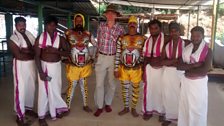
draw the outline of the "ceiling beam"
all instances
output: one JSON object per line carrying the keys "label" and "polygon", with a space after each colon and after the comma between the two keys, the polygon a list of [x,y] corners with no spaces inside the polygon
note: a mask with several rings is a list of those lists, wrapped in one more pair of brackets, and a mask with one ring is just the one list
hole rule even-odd
{"label": "ceiling beam", "polygon": [[43,6],[44,7],[52,9],[59,11],[68,13],[72,13],[72,11],[64,9],[63,9],[56,7],[44,4],[43,2],[39,2],[27,0],[20,0],[18,1],[26,3],[36,5],[42,4]]}
{"label": "ceiling beam", "polygon": [[[144,4],[148,4],[161,5],[168,5],[181,6],[185,5],[186,6],[197,6],[195,7],[199,6],[198,4],[196,5],[189,5],[185,3],[189,3],[187,2],[191,0],[187,0],[184,4],[168,4],[170,3],[166,4],[155,2],[142,2],[135,0],[120,0],[118,1],[129,2],[127,3],[131,2]],[[116,2],[116,0],[110,0],[107,2]],[[200,5],[201,6],[211,6],[209,5]]]}

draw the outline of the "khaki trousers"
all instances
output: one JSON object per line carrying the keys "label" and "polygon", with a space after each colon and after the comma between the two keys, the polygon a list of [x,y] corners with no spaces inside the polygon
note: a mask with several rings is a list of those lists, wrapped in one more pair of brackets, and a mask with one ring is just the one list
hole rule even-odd
{"label": "khaki trousers", "polygon": [[[115,56],[108,56],[100,54],[99,55],[97,61],[95,65],[96,79],[96,85],[94,99],[95,97],[95,102],[98,108],[101,109],[103,108],[104,103],[107,105],[111,105],[114,95],[116,87],[114,75],[114,60]],[[105,80],[107,74],[108,76],[108,84],[107,82],[105,87]]]}

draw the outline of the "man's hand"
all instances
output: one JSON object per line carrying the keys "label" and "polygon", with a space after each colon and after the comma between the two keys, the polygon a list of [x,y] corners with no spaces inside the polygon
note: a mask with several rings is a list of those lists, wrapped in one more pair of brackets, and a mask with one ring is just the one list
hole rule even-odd
{"label": "man's hand", "polygon": [[190,77],[190,73],[186,71],[185,73],[184,73],[186,77]]}
{"label": "man's hand", "polygon": [[98,59],[99,53],[100,52],[96,52],[94,59],[95,64],[96,63]]}
{"label": "man's hand", "polygon": [[99,53],[98,51],[95,55],[95,59],[97,59],[99,55]]}
{"label": "man's hand", "polygon": [[169,66],[177,67],[178,66],[178,62],[180,62],[176,59],[174,59],[171,61],[171,65]]}
{"label": "man's hand", "polygon": [[144,72],[146,67],[149,63],[148,62],[144,60],[143,62],[142,69]]}
{"label": "man's hand", "polygon": [[32,49],[26,48],[22,48],[20,49],[22,53],[30,54],[34,54],[34,50]]}
{"label": "man's hand", "polygon": [[[61,55],[63,52],[63,56],[66,57],[70,57],[71,56],[71,52],[69,51],[61,51]],[[59,50],[58,53],[60,52]]]}
{"label": "man's hand", "polygon": [[182,70],[183,68],[184,65],[185,67],[185,63],[184,63],[179,60],[176,64],[177,71],[178,70]]}
{"label": "man's hand", "polygon": [[68,59],[64,59],[63,58],[62,63],[68,64],[72,62]]}
{"label": "man's hand", "polygon": [[39,73],[41,81],[42,80],[43,81],[47,81],[47,74],[43,73]]}
{"label": "man's hand", "polygon": [[185,76],[190,78],[191,77],[195,77],[195,76],[192,72],[188,71],[186,71],[185,74]]}
{"label": "man's hand", "polygon": [[161,60],[160,58],[152,58],[147,62],[153,67],[158,67],[162,66],[160,59]]}
{"label": "man's hand", "polygon": [[89,61],[90,64],[94,63],[94,59],[91,58]]}
{"label": "man's hand", "polygon": [[161,64],[161,65],[166,66],[171,66],[173,62],[172,60],[163,60]]}
{"label": "man's hand", "polygon": [[49,46],[44,49],[47,53],[59,53],[59,50],[56,48]]}
{"label": "man's hand", "polygon": [[161,62],[155,61],[156,60],[151,60],[150,65],[153,67],[161,67],[162,66]]}
{"label": "man's hand", "polygon": [[119,78],[120,77],[120,73],[118,71],[114,71],[114,74],[115,78]]}
{"label": "man's hand", "polygon": [[198,63],[194,63],[193,66],[195,67],[199,67],[203,64],[199,62]]}

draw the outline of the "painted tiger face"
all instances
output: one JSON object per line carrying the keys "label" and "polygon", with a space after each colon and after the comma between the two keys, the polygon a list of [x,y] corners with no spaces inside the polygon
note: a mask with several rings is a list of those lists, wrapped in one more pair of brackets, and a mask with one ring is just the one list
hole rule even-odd
{"label": "painted tiger face", "polygon": [[140,56],[140,54],[138,50],[134,48],[126,48],[122,53],[122,62],[125,66],[129,67],[133,67],[138,63]]}
{"label": "painted tiger face", "polygon": [[85,46],[76,46],[72,48],[71,53],[72,62],[76,65],[78,66],[82,66],[86,65],[89,59],[89,55],[88,48]]}

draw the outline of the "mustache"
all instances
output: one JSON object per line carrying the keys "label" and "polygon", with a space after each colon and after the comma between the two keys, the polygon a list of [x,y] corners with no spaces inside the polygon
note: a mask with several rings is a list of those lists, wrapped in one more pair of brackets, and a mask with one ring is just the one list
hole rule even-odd
{"label": "mustache", "polygon": [[129,27],[136,28],[138,26],[133,25],[129,25]]}
{"label": "mustache", "polygon": [[74,27],[79,27],[79,28],[84,26],[80,25],[82,24],[78,24]]}
{"label": "mustache", "polygon": [[84,31],[84,29],[81,24],[81,26],[76,25],[75,29],[73,30],[78,31]]}
{"label": "mustache", "polygon": [[18,31],[25,31],[27,29],[23,28]]}

